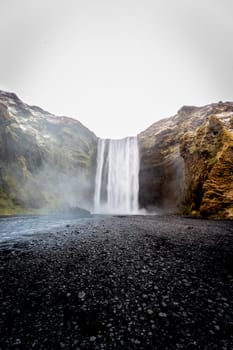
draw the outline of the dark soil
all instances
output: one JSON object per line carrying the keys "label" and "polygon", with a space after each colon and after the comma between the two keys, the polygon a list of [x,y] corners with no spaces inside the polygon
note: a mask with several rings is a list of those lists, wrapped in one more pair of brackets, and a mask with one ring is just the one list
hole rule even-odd
{"label": "dark soil", "polygon": [[1,283],[0,296],[0,349],[6,349],[123,349],[127,350],[136,349],[156,350],[177,349],[233,349],[233,221],[211,221],[171,216],[120,216],[94,218],[76,226],[71,225],[62,232],[41,234],[24,242],[15,242],[0,245],[0,279]]}

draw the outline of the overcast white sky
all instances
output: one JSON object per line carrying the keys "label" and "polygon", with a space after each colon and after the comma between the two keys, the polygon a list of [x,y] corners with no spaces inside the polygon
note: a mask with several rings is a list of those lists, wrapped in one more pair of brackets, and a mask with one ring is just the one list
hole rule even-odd
{"label": "overcast white sky", "polygon": [[174,115],[182,105],[201,105],[222,100],[233,100],[233,0],[56,0],[0,0],[0,89],[16,92],[26,103],[37,105],[57,115],[66,115],[76,118],[101,137],[117,138],[136,134],[143,130],[158,119]]}

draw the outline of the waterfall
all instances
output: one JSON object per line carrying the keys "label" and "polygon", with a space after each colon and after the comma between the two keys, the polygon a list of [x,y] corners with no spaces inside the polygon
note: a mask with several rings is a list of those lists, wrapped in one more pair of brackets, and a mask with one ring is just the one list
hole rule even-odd
{"label": "waterfall", "polygon": [[94,204],[94,211],[97,213],[103,213],[132,214],[138,212],[139,171],[139,155],[137,137],[129,137],[119,140],[113,140],[99,139],[98,143],[97,162],[97,167],[95,183]]}

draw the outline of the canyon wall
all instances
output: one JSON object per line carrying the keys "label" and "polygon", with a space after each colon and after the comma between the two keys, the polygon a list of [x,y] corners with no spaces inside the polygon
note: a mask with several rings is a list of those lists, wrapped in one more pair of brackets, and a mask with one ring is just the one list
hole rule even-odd
{"label": "canyon wall", "polygon": [[49,211],[60,207],[65,208],[71,206],[81,206],[89,209],[92,204],[96,163],[97,137],[77,120],[65,117],[57,117],[37,107],[26,105],[14,94],[0,91],[0,214],[34,211],[42,208]]}
{"label": "canyon wall", "polygon": [[[139,199],[140,207],[160,213],[181,213],[213,218],[233,218],[233,102],[220,102],[201,107],[182,107],[177,114],[169,118],[158,121],[138,135],[140,158],[139,187]],[[78,121],[67,117],[57,117],[37,107],[25,104],[14,94],[0,91],[0,214],[9,214],[35,212],[42,209],[46,211],[73,206],[80,206],[92,210],[94,192],[97,156],[97,144],[98,138]]]}
{"label": "canyon wall", "polygon": [[157,122],[143,132],[138,135],[140,150],[140,174],[139,183],[140,189],[139,198],[141,207],[145,207],[162,212],[173,212],[198,215],[215,218],[233,218],[233,103],[227,102],[221,102],[201,107],[182,107],[175,116]]}

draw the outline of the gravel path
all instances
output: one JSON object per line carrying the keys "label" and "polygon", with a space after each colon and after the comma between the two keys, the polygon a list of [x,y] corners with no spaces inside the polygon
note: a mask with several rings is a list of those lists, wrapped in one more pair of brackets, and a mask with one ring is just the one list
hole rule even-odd
{"label": "gravel path", "polygon": [[1,283],[0,296],[0,349],[84,349],[123,350],[140,349],[151,350],[162,349],[195,349],[206,350],[233,349],[233,222],[198,220],[173,216],[119,216],[117,217],[100,217],[88,220],[75,226],[69,226],[62,232],[41,234],[24,242],[16,242],[0,245],[0,279]]}

